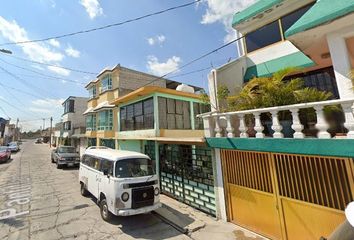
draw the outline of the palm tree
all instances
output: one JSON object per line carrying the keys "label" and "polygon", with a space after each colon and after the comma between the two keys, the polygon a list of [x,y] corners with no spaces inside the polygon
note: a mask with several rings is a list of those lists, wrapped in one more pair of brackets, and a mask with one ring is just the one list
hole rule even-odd
{"label": "palm tree", "polygon": [[295,104],[300,103],[319,101],[324,101],[329,99],[333,96],[331,93],[320,91],[314,88],[304,87],[304,82],[301,78],[296,78],[286,81],[285,78],[299,71],[297,68],[286,68],[275,73],[270,77],[262,77],[254,78],[245,85],[239,94],[229,97],[228,100],[229,110],[233,111],[254,109]]}

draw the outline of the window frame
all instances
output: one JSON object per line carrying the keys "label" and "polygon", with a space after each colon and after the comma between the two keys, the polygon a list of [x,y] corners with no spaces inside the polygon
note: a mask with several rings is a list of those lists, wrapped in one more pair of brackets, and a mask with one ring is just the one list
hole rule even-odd
{"label": "window frame", "polygon": [[[96,120],[97,122],[97,130],[100,131],[112,131],[113,129],[113,110],[111,109],[107,109],[109,110],[105,110],[98,112],[98,116]],[[104,113],[104,117],[102,123],[101,121],[101,117]],[[98,122],[97,120],[98,118]]]}
{"label": "window frame", "polygon": [[109,73],[105,75],[104,75],[101,80],[101,93],[103,93],[107,91],[112,90],[112,75],[113,74]]}
{"label": "window frame", "polygon": [[[120,127],[119,131],[128,131],[145,130],[154,129],[154,125],[155,121],[154,116],[154,102],[153,97],[149,97],[149,98],[120,107],[119,114]],[[138,121],[137,123],[137,119],[141,119]],[[149,103],[150,105],[146,105]]]}

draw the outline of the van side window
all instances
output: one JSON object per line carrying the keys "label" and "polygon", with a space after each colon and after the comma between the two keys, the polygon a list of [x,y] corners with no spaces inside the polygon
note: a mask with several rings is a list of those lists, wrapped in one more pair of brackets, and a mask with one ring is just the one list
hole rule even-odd
{"label": "van side window", "polygon": [[81,158],[81,163],[85,164],[86,165],[87,165],[86,161],[87,163],[87,157],[89,156],[85,155]]}
{"label": "van side window", "polygon": [[100,170],[100,159],[96,158],[93,158],[93,166],[92,167],[97,170]]}
{"label": "van side window", "polygon": [[110,161],[106,159],[102,159],[101,162],[101,172],[104,172],[102,171],[107,170],[108,172],[108,174],[113,175],[113,161]]}

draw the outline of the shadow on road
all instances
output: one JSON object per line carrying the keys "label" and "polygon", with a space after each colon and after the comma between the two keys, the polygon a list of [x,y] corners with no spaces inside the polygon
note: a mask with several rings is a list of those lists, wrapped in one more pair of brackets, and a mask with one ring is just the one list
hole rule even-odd
{"label": "shadow on road", "polygon": [[25,226],[24,221],[20,219],[16,218],[18,219],[14,218],[10,218],[5,220],[0,220],[0,223],[2,223],[10,226],[15,228],[19,228]]}
{"label": "shadow on road", "polygon": [[[152,240],[157,239],[168,239],[173,237],[180,236],[182,233],[176,230],[169,225],[158,218],[151,213],[145,213],[147,214],[142,214],[130,216],[113,216],[112,220],[109,223],[116,226],[125,234],[135,239],[148,239]],[[97,207],[97,211],[100,211],[97,200],[94,196],[90,195],[88,197],[95,203]]]}

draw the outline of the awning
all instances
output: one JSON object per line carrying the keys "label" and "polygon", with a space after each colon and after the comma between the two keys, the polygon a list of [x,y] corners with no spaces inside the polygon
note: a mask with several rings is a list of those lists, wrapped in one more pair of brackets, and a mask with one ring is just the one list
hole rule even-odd
{"label": "awning", "polygon": [[106,109],[111,109],[115,107],[115,105],[108,104],[110,103],[107,101],[105,101],[101,103],[96,106],[93,110],[94,112],[99,111]]}
{"label": "awning", "polygon": [[95,108],[91,107],[87,109],[83,114],[84,115],[91,114],[89,113],[94,113],[93,109]]}
{"label": "awning", "polygon": [[285,32],[285,38],[293,35],[316,27],[332,21],[336,19],[344,16],[354,12],[354,0],[318,0],[302,17]]}
{"label": "awning", "polygon": [[233,18],[232,25],[233,26],[234,26],[247,20],[265,11],[282,2],[284,1],[282,0],[260,0],[258,1],[249,7],[240,12],[236,13]]}
{"label": "awning", "polygon": [[292,54],[291,54],[272,60],[259,64],[248,67],[244,77],[245,82],[253,78],[254,77],[268,77],[272,75],[274,73],[282,69],[289,67],[301,67],[299,68],[311,67],[315,65],[315,64],[311,59],[301,52],[297,52]]}

